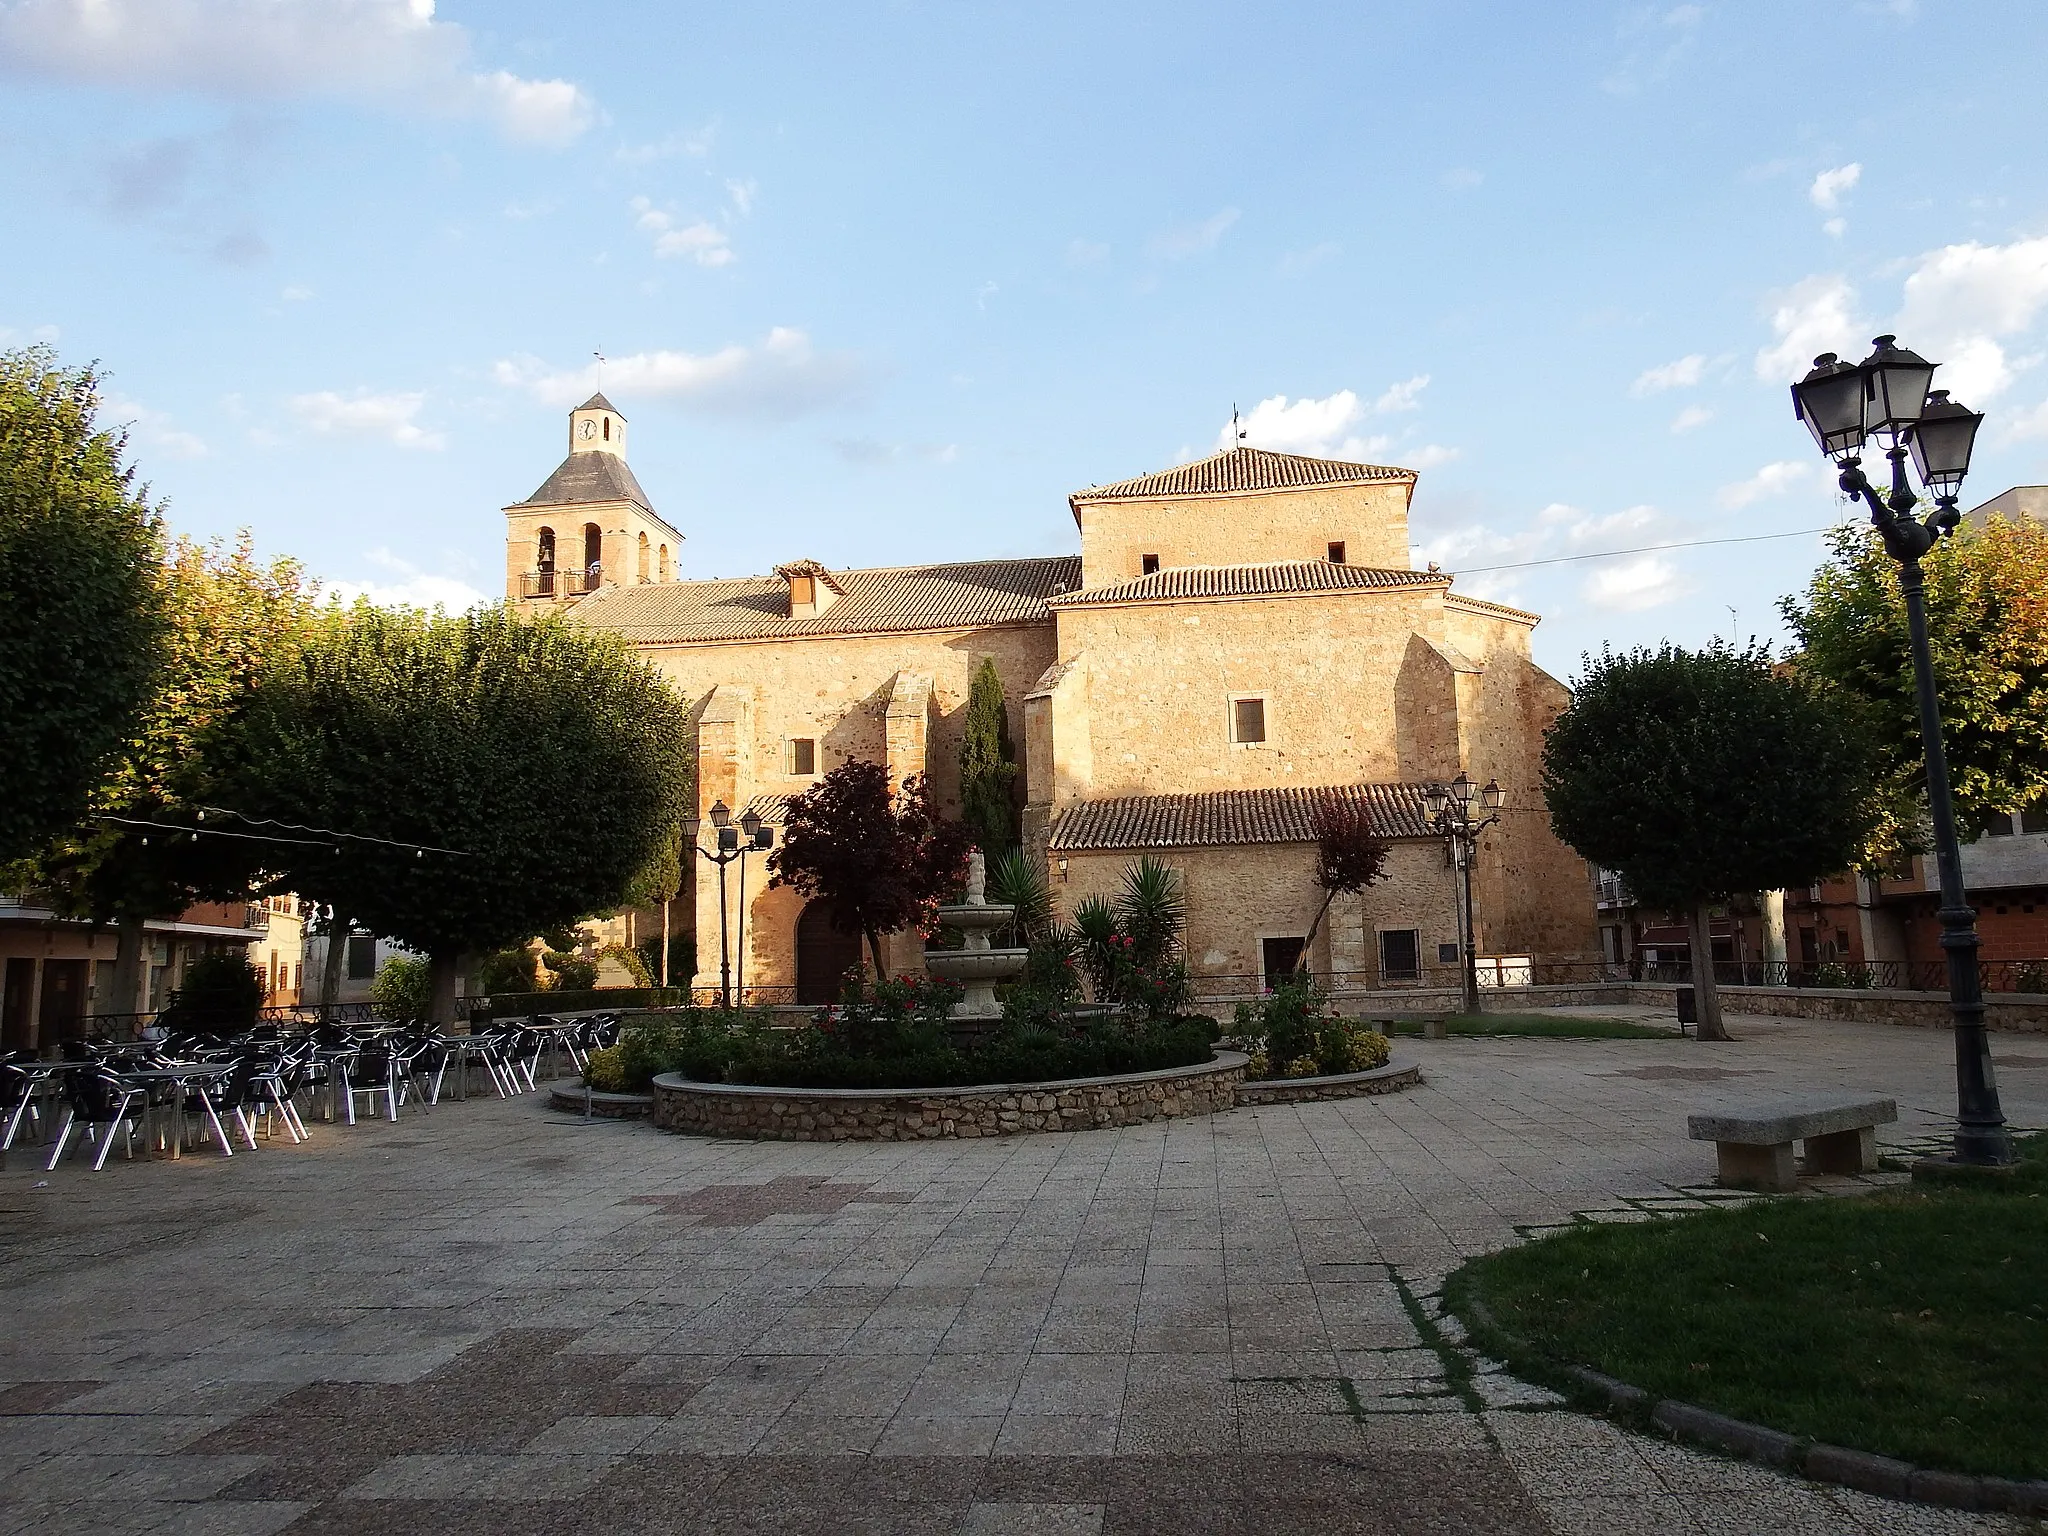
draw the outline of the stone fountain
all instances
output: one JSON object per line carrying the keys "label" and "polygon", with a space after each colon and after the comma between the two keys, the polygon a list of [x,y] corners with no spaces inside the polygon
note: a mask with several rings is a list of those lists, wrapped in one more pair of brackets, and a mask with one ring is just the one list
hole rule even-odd
{"label": "stone fountain", "polygon": [[967,995],[951,1010],[952,1019],[970,1024],[991,1022],[1001,1017],[1001,1006],[994,993],[993,986],[1020,977],[1028,964],[1028,948],[991,948],[989,934],[1010,922],[1016,909],[986,902],[986,867],[981,850],[971,851],[965,899],[961,904],[938,907],[937,922],[965,934],[965,948],[954,950],[925,950],[925,962],[928,973],[963,984]]}

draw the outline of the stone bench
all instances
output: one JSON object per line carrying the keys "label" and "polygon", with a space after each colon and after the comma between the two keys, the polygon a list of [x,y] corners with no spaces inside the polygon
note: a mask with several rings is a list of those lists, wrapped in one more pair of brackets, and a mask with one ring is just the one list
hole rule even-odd
{"label": "stone bench", "polygon": [[1805,1170],[1808,1174],[1873,1172],[1877,1167],[1874,1126],[1898,1120],[1895,1101],[1885,1098],[1862,1099],[1835,1095],[1812,1095],[1726,1108],[1688,1116],[1689,1138],[1717,1143],[1719,1184],[1781,1193],[1797,1188],[1793,1142],[1805,1142]]}

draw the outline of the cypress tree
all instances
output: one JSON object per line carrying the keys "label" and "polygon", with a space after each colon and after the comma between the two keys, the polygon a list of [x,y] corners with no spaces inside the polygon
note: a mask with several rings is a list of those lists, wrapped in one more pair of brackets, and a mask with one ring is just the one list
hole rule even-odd
{"label": "cypress tree", "polygon": [[961,755],[961,815],[974,841],[991,860],[1018,843],[1018,833],[1013,791],[1017,768],[1008,726],[1002,687],[991,658],[984,658],[973,677],[967,709]]}

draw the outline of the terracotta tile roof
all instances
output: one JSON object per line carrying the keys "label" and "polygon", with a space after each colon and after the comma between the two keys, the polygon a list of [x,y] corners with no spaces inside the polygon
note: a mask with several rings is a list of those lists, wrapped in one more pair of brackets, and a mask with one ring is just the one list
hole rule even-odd
{"label": "terracotta tile roof", "polygon": [[1416,472],[1407,469],[1330,460],[1239,447],[1166,470],[1072,493],[1070,503],[1136,498],[1218,495],[1336,484],[1416,481]]}
{"label": "terracotta tile roof", "polygon": [[1395,570],[1310,560],[1229,566],[1205,566],[1170,568],[1112,585],[1067,593],[1051,600],[1052,607],[1061,608],[1103,604],[1130,604],[1428,586],[1449,587],[1451,578],[1441,573]]}
{"label": "terracotta tile roof", "polygon": [[1540,621],[1540,616],[1532,612],[1496,602],[1459,593],[1451,592],[1446,595],[1446,602],[1473,612],[1527,623],[1533,626]]}
{"label": "terracotta tile roof", "polygon": [[1080,583],[1078,555],[894,568],[844,570],[831,573],[844,592],[820,617],[791,619],[787,580],[774,576],[607,587],[573,606],[569,614],[580,623],[614,630],[633,643],[656,646],[740,640],[954,629],[1053,622],[1047,599]]}
{"label": "terracotta tile roof", "polygon": [[1367,806],[1377,835],[1387,839],[1432,837],[1423,810],[1424,785],[1398,783],[1313,787],[1280,787],[1093,800],[1071,805],[1054,819],[1049,845],[1051,852],[1219,846],[1315,841],[1313,814],[1317,804],[1337,797]]}

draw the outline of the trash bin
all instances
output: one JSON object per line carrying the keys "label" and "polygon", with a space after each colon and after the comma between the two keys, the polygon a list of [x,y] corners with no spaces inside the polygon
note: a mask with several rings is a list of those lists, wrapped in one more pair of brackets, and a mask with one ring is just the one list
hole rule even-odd
{"label": "trash bin", "polygon": [[1696,1025],[1698,1020],[1695,988],[1691,985],[1684,985],[1676,987],[1676,1004],[1677,1018],[1681,1025]]}

